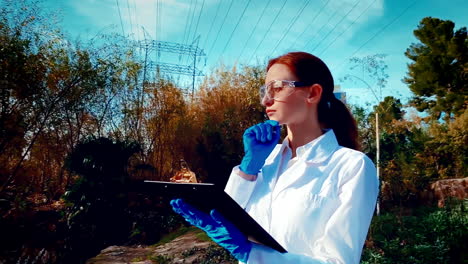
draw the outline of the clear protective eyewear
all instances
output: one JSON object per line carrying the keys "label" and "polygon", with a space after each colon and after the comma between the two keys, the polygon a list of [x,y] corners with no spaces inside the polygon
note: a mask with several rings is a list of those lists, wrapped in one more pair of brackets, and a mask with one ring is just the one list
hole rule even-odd
{"label": "clear protective eyewear", "polygon": [[297,81],[281,80],[273,80],[264,85],[260,86],[260,99],[263,104],[263,100],[269,101],[270,100],[277,100],[281,98],[286,98],[294,92],[293,88],[298,87],[304,87],[312,85],[304,82]]}

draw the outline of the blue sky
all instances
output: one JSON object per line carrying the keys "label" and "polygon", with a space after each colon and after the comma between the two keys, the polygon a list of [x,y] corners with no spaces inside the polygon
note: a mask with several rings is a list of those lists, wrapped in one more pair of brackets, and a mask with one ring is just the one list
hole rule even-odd
{"label": "blue sky", "polygon": [[[401,82],[407,71],[407,60],[404,53],[410,44],[417,41],[412,33],[422,18],[430,16],[454,21],[456,29],[468,25],[468,1],[464,0],[292,0],[98,0],[46,0],[46,6],[51,10],[59,10],[63,17],[62,28],[74,38],[89,38],[100,32],[116,32],[127,35],[133,40],[142,40],[146,37],[163,41],[191,44],[199,35],[198,46],[203,49],[207,56],[199,62],[199,67],[206,75],[214,68],[222,63],[227,65],[260,63],[289,51],[306,51],[321,57],[329,66],[337,82],[346,93],[350,102],[360,104],[376,102],[362,81],[340,82],[340,78],[350,73],[348,61],[351,56],[361,57],[381,53],[386,54],[389,78],[383,94],[396,96],[406,101],[410,93],[406,85]],[[161,61],[173,62],[175,55],[161,54]],[[374,86],[373,80],[361,76],[369,85]],[[189,63],[187,59],[181,63]]]}

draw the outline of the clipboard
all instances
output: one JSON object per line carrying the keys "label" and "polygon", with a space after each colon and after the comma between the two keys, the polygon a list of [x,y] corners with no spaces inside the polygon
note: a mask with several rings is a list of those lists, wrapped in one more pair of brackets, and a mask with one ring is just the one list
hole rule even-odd
{"label": "clipboard", "polygon": [[218,210],[224,217],[238,228],[250,241],[267,246],[281,253],[288,252],[267,232],[234,200],[222,189],[211,183],[180,183],[157,181],[149,181],[145,180],[143,185],[144,191],[154,193],[160,193],[164,196],[171,199],[177,198],[181,198],[188,203],[203,212],[208,213],[213,209]]}

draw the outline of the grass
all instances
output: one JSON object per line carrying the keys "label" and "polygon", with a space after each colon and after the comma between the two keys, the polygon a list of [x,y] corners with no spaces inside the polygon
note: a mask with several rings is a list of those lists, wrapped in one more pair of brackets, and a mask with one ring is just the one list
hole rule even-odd
{"label": "grass", "polygon": [[196,238],[202,241],[211,241],[211,239],[206,233],[199,229],[198,228],[195,232],[195,234]]}
{"label": "grass", "polygon": [[197,238],[201,240],[206,241],[210,240],[209,238],[204,232],[197,228],[193,226],[187,227],[183,226],[178,229],[164,236],[155,244],[152,246],[157,246],[165,244],[172,241],[172,240],[189,232],[194,232]]}

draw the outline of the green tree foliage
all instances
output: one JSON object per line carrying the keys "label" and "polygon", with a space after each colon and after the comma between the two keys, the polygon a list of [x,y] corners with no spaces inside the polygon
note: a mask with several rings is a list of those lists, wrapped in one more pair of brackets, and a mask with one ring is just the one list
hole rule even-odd
{"label": "green tree foliage", "polygon": [[363,151],[371,158],[375,158],[376,152],[375,127],[375,114],[379,114],[380,144],[380,165],[381,171],[380,175],[382,192],[381,199],[384,209],[389,206],[400,205],[405,205],[414,200],[418,191],[417,186],[422,188],[427,187],[430,178],[422,178],[415,164],[415,157],[424,150],[424,142],[428,139],[424,129],[416,122],[403,119],[404,113],[403,106],[399,99],[389,96],[373,108],[375,111],[368,113],[362,108],[354,108],[353,112],[357,120],[360,131],[360,136],[363,147]]}
{"label": "green tree foliage", "polygon": [[[384,100],[374,107],[374,111],[370,113],[369,118],[369,123],[374,124],[371,128],[371,130],[375,131],[375,113],[377,113],[379,117],[379,126],[381,141],[381,153],[380,162],[383,163],[395,156],[396,153],[400,153],[399,147],[406,147],[405,143],[404,145],[399,145],[406,142],[400,142],[395,138],[390,139],[389,135],[392,134],[393,129],[395,129],[397,122],[402,120],[404,113],[400,100],[395,98],[391,96],[386,96]],[[400,140],[404,140],[401,137]]]}
{"label": "green tree foliage", "polygon": [[[357,121],[364,152],[372,158],[375,158],[376,152],[376,142],[375,138],[376,134],[376,113],[379,117],[379,128],[380,136],[388,132],[393,126],[394,121],[402,120],[404,113],[402,109],[403,106],[400,100],[392,96],[387,96],[378,105],[374,106],[374,110],[367,114],[363,108],[356,107],[353,112]],[[381,161],[382,163],[382,156]]]}
{"label": "green tree foliage", "polygon": [[375,159],[375,133],[372,127],[372,125],[369,121],[369,114],[364,107],[357,106],[353,105],[349,105],[352,114],[356,121],[358,129],[359,140],[361,145],[361,150],[372,159]]}
{"label": "green tree foliage", "polygon": [[383,129],[386,129],[385,125],[391,123],[392,120],[400,120],[403,118],[404,112],[402,109],[403,106],[400,100],[396,98],[391,96],[386,96],[383,101],[379,103],[379,105],[374,108],[374,111],[378,112],[380,121],[381,121],[383,125]]}
{"label": "green tree foliage", "polygon": [[[407,119],[398,119],[399,114],[397,108],[387,107],[381,103],[381,107],[391,110],[381,113],[383,129],[381,144],[382,148],[382,177],[384,181],[382,191],[383,199],[394,205],[412,206],[422,202],[428,203],[426,195],[430,183],[439,179],[467,177],[467,149],[468,144],[466,122],[467,78],[466,80],[467,48],[466,27],[454,32],[454,24],[450,21],[445,21],[433,18],[424,18],[414,33],[422,43],[411,45],[405,54],[415,62],[409,66],[408,76],[405,80],[414,94],[411,104],[416,106],[419,111],[425,110],[432,115],[428,118],[421,118],[416,115]],[[444,122],[438,122],[442,114],[444,118]]]}
{"label": "green tree foliage", "polygon": [[390,124],[382,134],[381,139],[381,163],[382,171],[381,175],[382,181],[382,196],[384,201],[394,206],[411,206],[416,199],[421,190],[425,190],[432,179],[425,174],[421,172],[419,166],[423,160],[421,155],[424,150],[424,144],[427,140],[427,134],[424,129],[416,123],[406,120],[392,120]]}
{"label": "green tree foliage", "polygon": [[[448,118],[443,122],[438,122],[439,115],[430,122],[417,116],[405,117],[404,105],[397,98],[389,97],[379,100],[380,93],[386,82],[385,66],[381,56],[374,55],[362,58],[352,58],[351,74],[346,75],[345,79],[353,80],[365,85],[374,93],[374,97],[380,101],[372,113],[368,113],[362,108],[354,108],[354,113],[357,118],[361,140],[364,152],[374,159],[376,154],[375,131],[376,123],[375,114],[379,115],[380,145],[380,163],[382,184],[382,200],[384,205],[395,206],[412,206],[424,202],[425,196],[430,183],[439,179],[465,177],[466,173],[466,158],[468,141],[464,135],[466,131],[466,105],[462,104],[456,112],[444,114]],[[451,54],[439,52],[437,58],[442,61],[449,60],[453,65],[453,74],[463,74],[463,71],[456,71],[458,63],[462,59],[450,58]],[[464,81],[454,81],[465,86],[462,90],[452,90],[451,98],[459,98],[463,103],[466,99],[466,78]],[[425,74],[430,74],[433,69],[414,64],[419,67],[417,72],[423,81]],[[459,43],[455,38],[459,38],[467,30],[461,29],[451,40],[452,45]],[[446,71],[439,71],[435,77],[439,82],[446,79],[442,74],[450,74]],[[435,53],[421,53],[419,57],[421,63]],[[420,26],[416,32],[427,34],[431,32],[428,27]],[[409,49],[423,46],[414,44]],[[462,50],[453,46],[449,50]],[[426,85],[421,81],[420,87]],[[431,100],[437,98],[432,95]],[[418,94],[414,91],[416,99]],[[435,45],[432,41],[429,45]],[[440,21],[435,19],[430,21]]]}
{"label": "green tree foliage", "polygon": [[413,105],[420,111],[427,111],[431,115],[432,119],[437,120],[442,116],[447,121],[457,115],[461,114],[467,106],[468,96],[468,43],[466,26],[454,31],[455,25],[451,20],[442,20],[430,17],[425,17],[420,23],[414,34],[421,43],[414,43],[406,50],[405,55],[414,62],[408,64],[408,75],[404,78],[404,82],[408,84],[410,89],[414,94],[412,101]]}
{"label": "green tree foliage", "polygon": [[467,173],[468,138],[467,137],[467,111],[447,123],[431,122],[429,124],[417,115],[405,117],[402,108],[403,106],[397,98],[387,97],[379,105],[374,107],[374,112],[366,113],[364,109],[355,108],[353,112],[357,118],[360,129],[360,133],[365,152],[373,159],[375,152],[375,111],[379,112],[381,136],[380,134],[381,157],[380,161],[382,185],[382,200],[384,207],[403,206],[413,206],[430,202],[427,198],[427,194],[430,184],[435,181],[441,179],[466,177]]}

